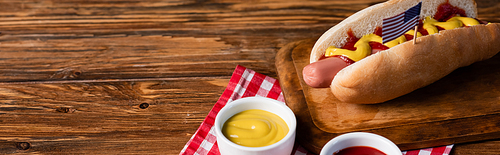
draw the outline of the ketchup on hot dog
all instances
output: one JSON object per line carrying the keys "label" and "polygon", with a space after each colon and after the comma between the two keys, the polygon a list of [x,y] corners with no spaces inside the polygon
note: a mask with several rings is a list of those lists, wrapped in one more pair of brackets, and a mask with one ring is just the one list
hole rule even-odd
{"label": "ketchup on hot dog", "polygon": [[[370,55],[390,48],[413,38],[414,30],[409,31],[400,37],[385,44],[382,44],[381,32],[381,28],[378,26],[372,34],[365,35],[361,38],[356,38],[350,29],[348,33],[347,43],[343,47],[339,48],[332,46],[327,49],[324,56],[318,61],[310,64],[304,68],[303,73],[304,80],[309,86],[319,88],[328,87],[336,74],[341,70],[354,62],[358,61]],[[448,3],[444,3],[439,6],[434,18],[430,17],[426,17],[423,21],[421,19],[419,22],[417,37],[425,35],[438,33],[441,30],[447,30],[467,26],[471,26],[481,24],[477,19],[466,17],[464,10],[453,6]]]}

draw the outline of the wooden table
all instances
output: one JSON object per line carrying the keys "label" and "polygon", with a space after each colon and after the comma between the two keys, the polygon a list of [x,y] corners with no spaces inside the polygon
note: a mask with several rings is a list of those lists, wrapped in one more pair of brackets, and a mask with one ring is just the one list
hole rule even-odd
{"label": "wooden table", "polygon": [[[233,1],[155,0],[146,1],[140,0],[2,0],[0,7],[0,154],[129,154],[178,154],[203,120],[224,90],[234,69],[238,64],[266,75],[276,78],[275,55],[280,48],[291,42],[318,37],[329,28],[355,12],[383,0],[372,0],[293,1],[287,0],[257,1],[237,0]],[[466,144],[457,144],[451,152],[456,155],[467,154],[495,154],[500,152],[500,139]],[[500,22],[500,2],[493,0],[478,0],[479,19],[494,22]]]}

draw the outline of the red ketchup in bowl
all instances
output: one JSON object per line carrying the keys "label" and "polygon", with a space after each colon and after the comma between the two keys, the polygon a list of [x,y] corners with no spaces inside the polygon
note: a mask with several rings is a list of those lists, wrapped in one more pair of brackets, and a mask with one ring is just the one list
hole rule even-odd
{"label": "red ketchup in bowl", "polygon": [[386,154],[379,150],[371,147],[365,146],[352,146],[354,147],[349,147],[341,150],[338,152],[332,154],[334,155],[386,155]]}

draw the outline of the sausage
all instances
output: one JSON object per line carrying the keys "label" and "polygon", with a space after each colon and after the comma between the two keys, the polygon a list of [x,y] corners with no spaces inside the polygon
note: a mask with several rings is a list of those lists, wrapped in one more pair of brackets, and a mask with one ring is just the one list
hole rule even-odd
{"label": "sausage", "polygon": [[[342,69],[355,62],[350,59],[343,56],[335,56],[333,57],[329,57],[310,64],[303,68],[303,77],[305,82],[310,86],[316,88],[324,88],[329,87],[335,75]],[[389,49],[388,47],[380,43],[374,42],[369,43],[372,48],[371,54],[377,53],[381,51]]]}
{"label": "sausage", "polygon": [[303,78],[307,85],[308,85],[315,88],[324,88],[329,87],[335,75],[342,69],[348,66],[350,64],[338,57],[330,57],[332,58],[327,58],[310,64],[303,68]]}

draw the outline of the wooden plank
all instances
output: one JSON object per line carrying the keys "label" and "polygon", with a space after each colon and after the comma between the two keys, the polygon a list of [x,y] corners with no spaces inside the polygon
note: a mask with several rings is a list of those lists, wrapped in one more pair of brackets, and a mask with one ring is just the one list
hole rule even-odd
{"label": "wooden plank", "polygon": [[[51,154],[64,153],[91,154],[117,154],[134,152],[140,154],[177,154],[194,133],[224,90],[229,80],[228,78],[207,78],[203,79],[144,81],[50,83],[0,84],[0,154],[17,153],[36,153]],[[18,148],[17,144],[26,141],[31,147],[25,151]],[[141,108],[141,104],[149,104]]]}
{"label": "wooden plank", "polygon": [[1,50],[0,81],[59,80],[100,79],[118,79],[139,78],[176,77],[229,76],[232,71],[237,64],[252,64],[260,68],[268,68],[261,65],[267,65],[266,54],[255,55],[260,52],[240,52],[228,49],[234,48],[216,38],[169,37],[165,36],[126,36],[124,37],[102,38],[82,38],[39,40],[23,40],[3,41],[0,45]]}
{"label": "wooden plank", "polygon": [[455,145],[455,147],[450,154],[455,155],[468,155],[472,154],[477,155],[489,155],[498,154],[500,151],[500,141],[480,141],[482,142],[468,143],[467,143]]}

